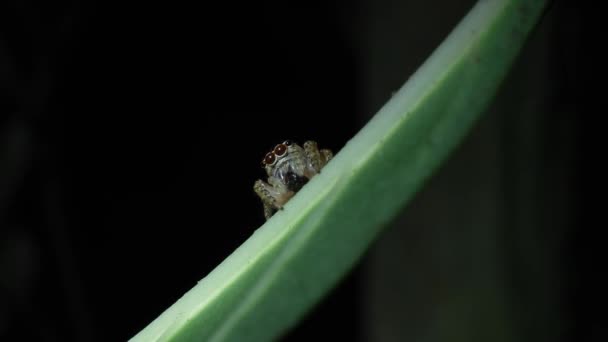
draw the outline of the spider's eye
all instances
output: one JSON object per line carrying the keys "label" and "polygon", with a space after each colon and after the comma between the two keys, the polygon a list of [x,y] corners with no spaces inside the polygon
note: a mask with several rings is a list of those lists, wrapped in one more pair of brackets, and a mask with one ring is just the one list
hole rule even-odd
{"label": "spider's eye", "polygon": [[285,140],[283,143],[283,145],[288,146],[292,145],[293,143],[293,141],[289,140]]}
{"label": "spider's eye", "polygon": [[263,164],[266,165],[272,165],[276,161],[275,154],[271,152],[267,154],[266,155],[263,160]]}
{"label": "spider's eye", "polygon": [[278,155],[276,156],[280,156],[284,155],[287,150],[287,146],[284,144],[280,144],[276,146],[274,150],[274,154]]}

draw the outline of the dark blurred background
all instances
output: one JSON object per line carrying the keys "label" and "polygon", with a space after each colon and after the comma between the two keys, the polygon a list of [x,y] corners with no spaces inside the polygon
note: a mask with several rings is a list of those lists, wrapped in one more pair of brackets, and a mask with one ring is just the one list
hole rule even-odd
{"label": "dark blurred background", "polygon": [[[62,1],[4,0],[0,5],[0,341],[123,341],[133,336],[213,269],[263,223],[262,206],[252,191],[253,182],[264,175],[259,164],[266,151],[280,141],[313,139],[338,152],[428,56],[472,6],[474,1],[286,1],[188,3],[119,1]],[[532,35],[493,104],[460,147],[369,252],[363,261],[297,326],[282,338],[286,341],[330,340],[363,341],[567,341],[594,333],[593,322],[582,318],[586,312],[577,300],[586,278],[579,248],[582,205],[583,122],[579,114],[584,26],[582,6],[556,1]]]}

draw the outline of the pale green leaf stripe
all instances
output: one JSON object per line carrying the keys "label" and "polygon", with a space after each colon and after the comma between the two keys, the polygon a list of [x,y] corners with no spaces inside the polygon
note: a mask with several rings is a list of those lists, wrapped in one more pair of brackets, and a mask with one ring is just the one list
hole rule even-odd
{"label": "pale green leaf stripe", "polygon": [[301,190],[288,204],[206,277],[142,331],[131,341],[267,341],[275,338],[297,322],[354,264],[386,224],[397,214],[466,133],[492,98],[508,69],[543,10],[545,0],[485,0],[478,3],[425,63],[359,133],[347,143],[323,171]]}

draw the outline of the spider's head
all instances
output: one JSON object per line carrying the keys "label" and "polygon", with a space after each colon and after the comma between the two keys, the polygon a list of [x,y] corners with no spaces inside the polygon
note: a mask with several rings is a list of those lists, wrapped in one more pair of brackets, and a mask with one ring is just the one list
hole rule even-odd
{"label": "spider's head", "polygon": [[276,175],[277,171],[285,166],[284,164],[290,160],[294,157],[294,153],[298,151],[297,144],[295,144],[289,140],[287,140],[277,145],[269,152],[265,156],[262,161],[262,166],[266,171],[269,176]]}

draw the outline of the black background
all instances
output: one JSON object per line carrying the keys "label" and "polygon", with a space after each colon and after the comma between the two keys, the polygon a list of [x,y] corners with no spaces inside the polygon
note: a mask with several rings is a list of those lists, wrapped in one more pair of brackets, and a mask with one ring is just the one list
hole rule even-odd
{"label": "black background", "polygon": [[[0,6],[0,125],[3,144],[0,209],[0,279],[0,340],[80,341],[120,341],[132,337],[208,273],[264,222],[261,204],[252,191],[253,182],[264,175],[259,164],[265,152],[280,141],[313,139],[336,152],[362,127],[370,114],[370,104],[363,103],[360,49],[356,48],[357,37],[367,33],[358,25],[365,16],[366,1],[228,2],[197,3],[92,1],[78,2],[4,1]],[[363,271],[358,267],[284,340],[338,339],[349,341],[366,340],[361,304]],[[467,9],[471,1],[462,6],[465,11],[451,13],[418,53],[419,58],[405,68],[414,71]],[[572,294],[581,286],[576,280],[565,295],[570,318],[581,310]],[[576,16],[568,25],[581,25],[578,7],[560,7],[557,17]],[[576,260],[576,226],[571,227],[566,253]],[[570,54],[558,64],[571,66],[580,62]],[[582,125],[575,128],[577,146],[583,146]],[[574,260],[563,267],[581,277]],[[561,76],[546,81],[568,84],[574,80]],[[581,202],[576,198],[573,216],[580,215]],[[572,196],[580,196],[578,178]],[[570,166],[579,176],[582,165]],[[433,17],[416,19],[432,23]],[[575,91],[571,102],[580,101]]]}
{"label": "black background", "polygon": [[[286,6],[282,2],[190,3],[104,1],[76,3],[19,2],[2,4],[2,56],[10,62],[3,91],[9,110],[2,118],[2,125],[23,125],[27,128],[29,153],[3,213],[3,248],[25,244],[14,253],[22,253],[14,282],[2,296],[2,334],[25,340],[125,340],[139,331],[216,266],[263,223],[262,206],[252,191],[253,182],[264,175],[259,163],[266,152],[281,140],[317,139],[323,147],[338,149],[356,132],[354,109],[354,82],[353,58],[333,22],[338,3],[303,3]],[[353,285],[348,285],[332,300],[349,309],[326,303],[324,317],[305,324],[295,336],[306,339],[341,323],[339,331],[355,333]],[[339,312],[340,320],[327,320]]]}

